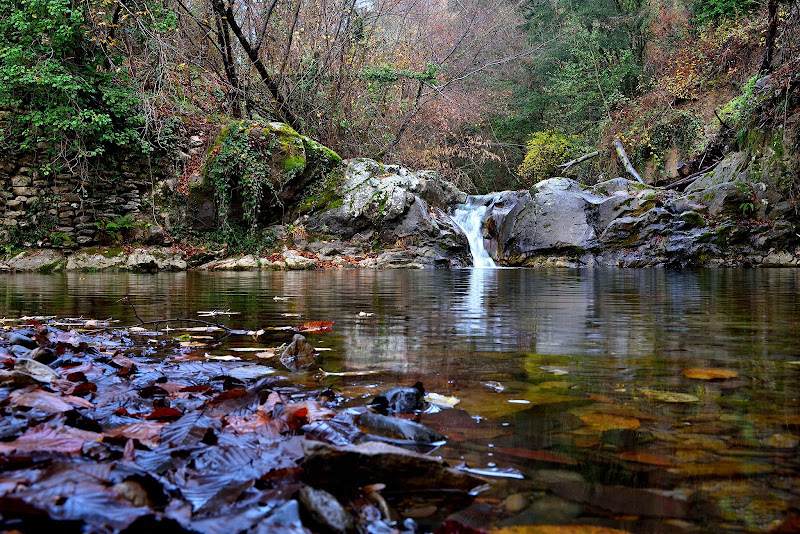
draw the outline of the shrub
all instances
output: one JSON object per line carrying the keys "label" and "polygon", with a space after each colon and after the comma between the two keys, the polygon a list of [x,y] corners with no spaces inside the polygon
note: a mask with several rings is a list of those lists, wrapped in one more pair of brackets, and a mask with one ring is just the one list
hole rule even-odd
{"label": "shrub", "polygon": [[541,131],[534,133],[527,143],[527,152],[518,172],[524,183],[530,185],[550,177],[558,165],[569,160],[575,151],[577,137],[564,135],[550,131]]}

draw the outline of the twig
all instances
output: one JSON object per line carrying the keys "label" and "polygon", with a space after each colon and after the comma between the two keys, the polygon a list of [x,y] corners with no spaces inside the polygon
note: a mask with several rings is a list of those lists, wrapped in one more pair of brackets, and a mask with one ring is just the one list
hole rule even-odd
{"label": "twig", "polygon": [[116,302],[121,302],[126,303],[130,305],[136,318],[140,321],[140,325],[144,323],[144,321],[138,314],[135,308],[135,307],[130,299],[129,295],[125,295],[120,299]]}
{"label": "twig", "polygon": [[701,176],[707,173],[716,167],[719,163],[719,161],[709,167],[697,172],[690,175],[680,180],[666,186],[662,189],[670,190],[673,189],[677,189],[685,185],[688,185],[694,181]]}

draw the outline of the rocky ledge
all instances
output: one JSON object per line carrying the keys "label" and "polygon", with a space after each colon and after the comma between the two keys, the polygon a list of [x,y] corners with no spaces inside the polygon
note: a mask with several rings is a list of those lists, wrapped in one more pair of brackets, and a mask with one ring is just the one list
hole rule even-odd
{"label": "rocky ledge", "polygon": [[[554,178],[540,182],[529,190],[500,192],[470,199],[470,205],[485,211],[481,230],[484,247],[499,265],[534,267],[544,266],[589,267],[598,266],[645,267],[800,266],[800,228],[794,204],[781,196],[779,187],[760,174],[743,171],[743,154],[731,154],[713,172],[699,178],[682,192],[659,188],[617,177],[588,188],[569,178]],[[30,250],[0,260],[0,270],[26,271],[91,270],[109,269],[142,271],[173,270],[298,270],[364,268],[457,268],[471,265],[468,241],[451,217],[454,208],[469,197],[431,171],[413,171],[364,159],[348,160],[342,181],[322,198],[308,198],[293,215],[294,223],[270,228],[277,239],[273,250],[259,254],[230,255],[225,249],[212,252],[161,246],[82,249],[70,252],[50,249]]]}

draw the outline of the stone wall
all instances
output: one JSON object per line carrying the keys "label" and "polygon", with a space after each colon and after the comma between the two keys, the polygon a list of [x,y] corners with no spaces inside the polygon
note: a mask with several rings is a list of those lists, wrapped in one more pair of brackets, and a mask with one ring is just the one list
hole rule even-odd
{"label": "stone wall", "polygon": [[119,222],[121,218],[129,215],[135,218],[145,210],[144,202],[155,184],[163,178],[165,165],[164,159],[135,157],[119,152],[90,160],[84,172],[64,170],[57,174],[45,174],[42,167],[46,147],[40,147],[39,151],[27,153],[0,152],[0,242],[31,247],[51,246],[61,248],[76,248],[108,243],[114,236],[106,228],[109,222]]}

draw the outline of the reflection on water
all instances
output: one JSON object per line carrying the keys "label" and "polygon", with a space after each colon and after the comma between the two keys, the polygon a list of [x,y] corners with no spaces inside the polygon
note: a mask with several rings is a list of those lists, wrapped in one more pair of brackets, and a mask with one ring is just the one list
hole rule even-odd
{"label": "reflection on water", "polygon": [[[360,271],[137,274],[107,273],[12,274],[0,276],[0,316],[46,315],[120,318],[124,325],[136,322],[131,308],[117,301],[127,294],[143,319],[196,317],[199,310],[228,309],[242,313],[222,319],[233,327],[253,329],[317,321],[335,321],[333,333],[308,335],[313,345],[328,348],[318,365],[328,370],[382,369],[383,374],[330,381],[353,404],[363,403],[364,392],[391,384],[421,379],[429,390],[459,397],[466,417],[426,422],[460,439],[441,454],[458,462],[462,456],[478,468],[496,463],[522,470],[526,481],[503,486],[497,499],[518,491],[538,503],[540,498],[581,503],[577,514],[597,515],[612,524],[638,531],[650,529],[659,512],[593,502],[586,494],[611,498],[601,489],[618,485],[665,490],[702,501],[702,513],[713,510],[705,520],[694,512],[676,518],[702,530],[763,530],[779,520],[787,504],[800,498],[798,447],[800,443],[800,342],[800,270],[712,270],[680,273],[661,270],[578,270],[466,269],[453,271]],[[682,371],[696,367],[729,369],[740,375],[732,380],[709,381],[687,378]],[[535,482],[542,467],[578,472],[582,484],[600,484],[590,492],[562,473],[559,484]],[[517,516],[495,509],[493,519],[532,523],[538,516],[529,511]],[[292,333],[274,331],[262,342],[273,347],[290,339]],[[634,428],[638,433],[616,443],[619,426]],[[541,448],[570,460],[541,459],[540,451],[518,452]],[[509,453],[491,456],[503,446]],[[306,374],[294,379],[313,383]]]}

